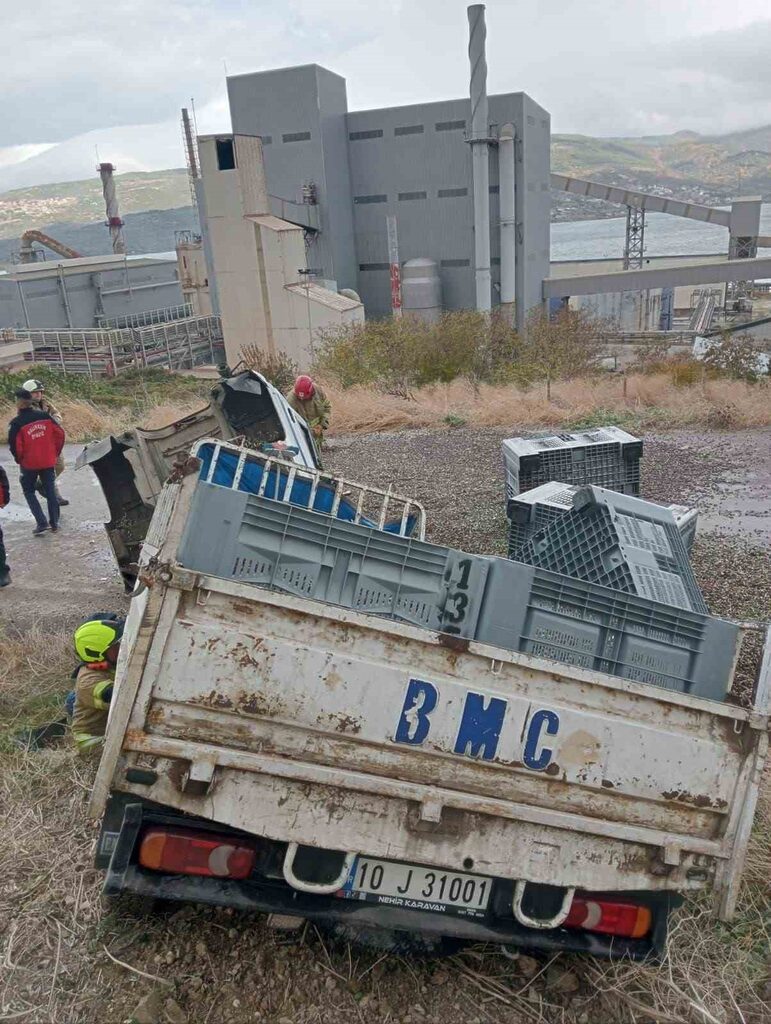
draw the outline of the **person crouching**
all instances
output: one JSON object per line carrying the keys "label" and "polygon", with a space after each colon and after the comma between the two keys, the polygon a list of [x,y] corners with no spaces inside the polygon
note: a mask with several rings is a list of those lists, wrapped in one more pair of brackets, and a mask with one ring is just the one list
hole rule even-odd
{"label": "person crouching", "polygon": [[124,620],[118,617],[105,618],[89,620],[77,628],[74,634],[75,651],[82,664],[76,674],[71,728],[76,747],[80,753],[85,753],[103,743],[106,730],[115,677],[115,666],[124,629]]}

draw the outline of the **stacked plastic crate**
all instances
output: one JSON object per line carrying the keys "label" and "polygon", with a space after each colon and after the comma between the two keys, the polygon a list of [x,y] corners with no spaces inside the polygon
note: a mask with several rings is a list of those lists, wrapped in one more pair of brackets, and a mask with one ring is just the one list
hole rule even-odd
{"label": "stacked plastic crate", "polygon": [[[508,556],[515,559],[519,549],[531,539],[533,535],[572,510],[574,496],[579,489],[578,485],[551,481],[507,500],[507,515],[510,523]],[[664,507],[671,512],[686,549],[690,553],[695,537],[698,517],[698,509],[672,504]]]}
{"label": "stacked plastic crate", "polygon": [[599,487],[587,486],[578,489],[573,499],[573,508],[534,534],[517,552],[516,560],[578,579],[599,584],[660,603],[704,613],[708,611],[691,568],[687,552],[671,511],[661,506]]}
{"label": "stacked plastic crate", "polygon": [[502,442],[507,498],[513,498],[520,493],[552,481],[578,485],[593,484],[631,495],[640,495],[640,463],[643,447],[641,440],[617,427],[606,427],[592,430],[528,439],[515,437]]}
{"label": "stacked plastic crate", "polygon": [[699,611],[660,603],[653,599],[504,558],[479,556],[386,532],[248,492],[199,480],[177,557],[180,564],[198,572],[409,623],[458,639],[475,641],[674,690],[721,700],[725,695],[739,638],[739,627]]}

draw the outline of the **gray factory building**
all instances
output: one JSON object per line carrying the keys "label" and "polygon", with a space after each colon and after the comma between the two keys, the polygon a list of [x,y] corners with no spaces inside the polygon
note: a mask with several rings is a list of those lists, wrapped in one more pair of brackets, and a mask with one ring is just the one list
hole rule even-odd
{"label": "gray factory building", "polygon": [[155,322],[151,314],[176,309],[182,311],[183,297],[175,259],[166,257],[111,255],[48,260],[37,263],[19,264],[6,273],[0,273],[0,328],[43,330],[75,330],[138,325]]}
{"label": "gray factory building", "polygon": [[[475,308],[474,221],[469,98],[348,113],[345,79],[315,64],[230,77],[228,87],[233,133],[262,137],[269,193],[296,202],[318,201],[320,232],[309,235],[308,265],[323,279],[359,292],[369,316],[383,316],[391,310],[386,216],[397,217],[400,262],[426,256],[438,264],[444,309]],[[498,139],[501,126],[514,124],[515,146],[517,274],[522,275],[526,309],[542,302],[542,282],[549,274],[550,164],[550,115],[523,92],[489,96],[489,169],[492,302],[498,304],[500,292],[500,244]]]}

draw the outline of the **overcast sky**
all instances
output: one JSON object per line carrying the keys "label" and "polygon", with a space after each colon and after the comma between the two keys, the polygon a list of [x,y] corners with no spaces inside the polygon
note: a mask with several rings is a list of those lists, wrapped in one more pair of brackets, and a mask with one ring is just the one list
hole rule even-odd
{"label": "overcast sky", "polygon": [[[466,3],[455,0],[119,0],[39,0],[25,4],[0,0],[4,41],[0,73],[0,178],[21,160],[55,181],[56,154],[62,171],[79,158],[92,174],[96,145],[102,159],[122,160],[121,170],[181,165],[183,160],[177,124],[179,107],[194,96],[200,132],[229,129],[224,75],[315,61],[347,77],[350,109],[464,96],[468,81]],[[503,0],[487,0],[489,91],[525,90],[552,113],[553,131],[602,135],[643,135],[690,129],[710,134],[771,123],[771,4],[766,0]],[[59,143],[66,145],[46,155],[42,148]]]}

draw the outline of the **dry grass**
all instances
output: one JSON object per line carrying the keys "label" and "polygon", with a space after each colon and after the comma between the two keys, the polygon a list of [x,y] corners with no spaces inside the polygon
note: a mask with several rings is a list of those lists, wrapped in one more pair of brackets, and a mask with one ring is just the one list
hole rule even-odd
{"label": "dry grass", "polygon": [[551,384],[551,399],[547,398],[545,385],[537,385],[525,391],[512,387],[481,385],[476,388],[464,380],[427,387],[413,393],[413,398],[401,398],[365,388],[338,389],[327,387],[333,406],[332,433],[342,433],[392,430],[440,426],[454,419],[479,427],[510,426],[514,429],[544,426],[566,426],[587,422],[633,422],[641,426],[673,427],[702,426],[743,428],[771,424],[771,389],[766,385],[723,379],[685,386],[676,385],[668,374],[647,375],[641,374],[623,378],[616,376],[578,379]]}
{"label": "dry grass", "polygon": [[[165,402],[150,401],[137,416],[129,406],[105,407],[87,400],[59,400],[58,407],[62,415],[67,440],[72,443],[83,443],[111,434],[117,434],[134,426],[153,428],[164,426],[199,409],[206,404],[204,399],[192,398],[185,402]],[[15,406],[8,403],[0,403],[0,422],[7,422],[16,414]]]}
{"label": "dry grass", "polygon": [[[408,397],[399,397],[368,387],[338,388],[324,383],[333,407],[331,434],[338,434],[436,427],[464,424],[481,427],[505,426],[517,429],[615,423],[641,428],[709,427],[725,430],[771,425],[771,389],[767,383],[749,384],[739,380],[717,379],[683,385],[675,382],[670,373],[630,375],[625,382],[621,376],[599,376],[552,383],[550,398],[543,383],[523,391],[513,386],[474,385],[464,380],[417,389]],[[105,407],[86,400],[63,400],[60,405],[69,442],[80,443],[136,426],[161,427],[200,408],[205,400],[193,396],[187,401],[165,401],[151,397],[137,415],[129,406]],[[0,403],[0,421],[8,421],[14,414],[13,405]]]}

